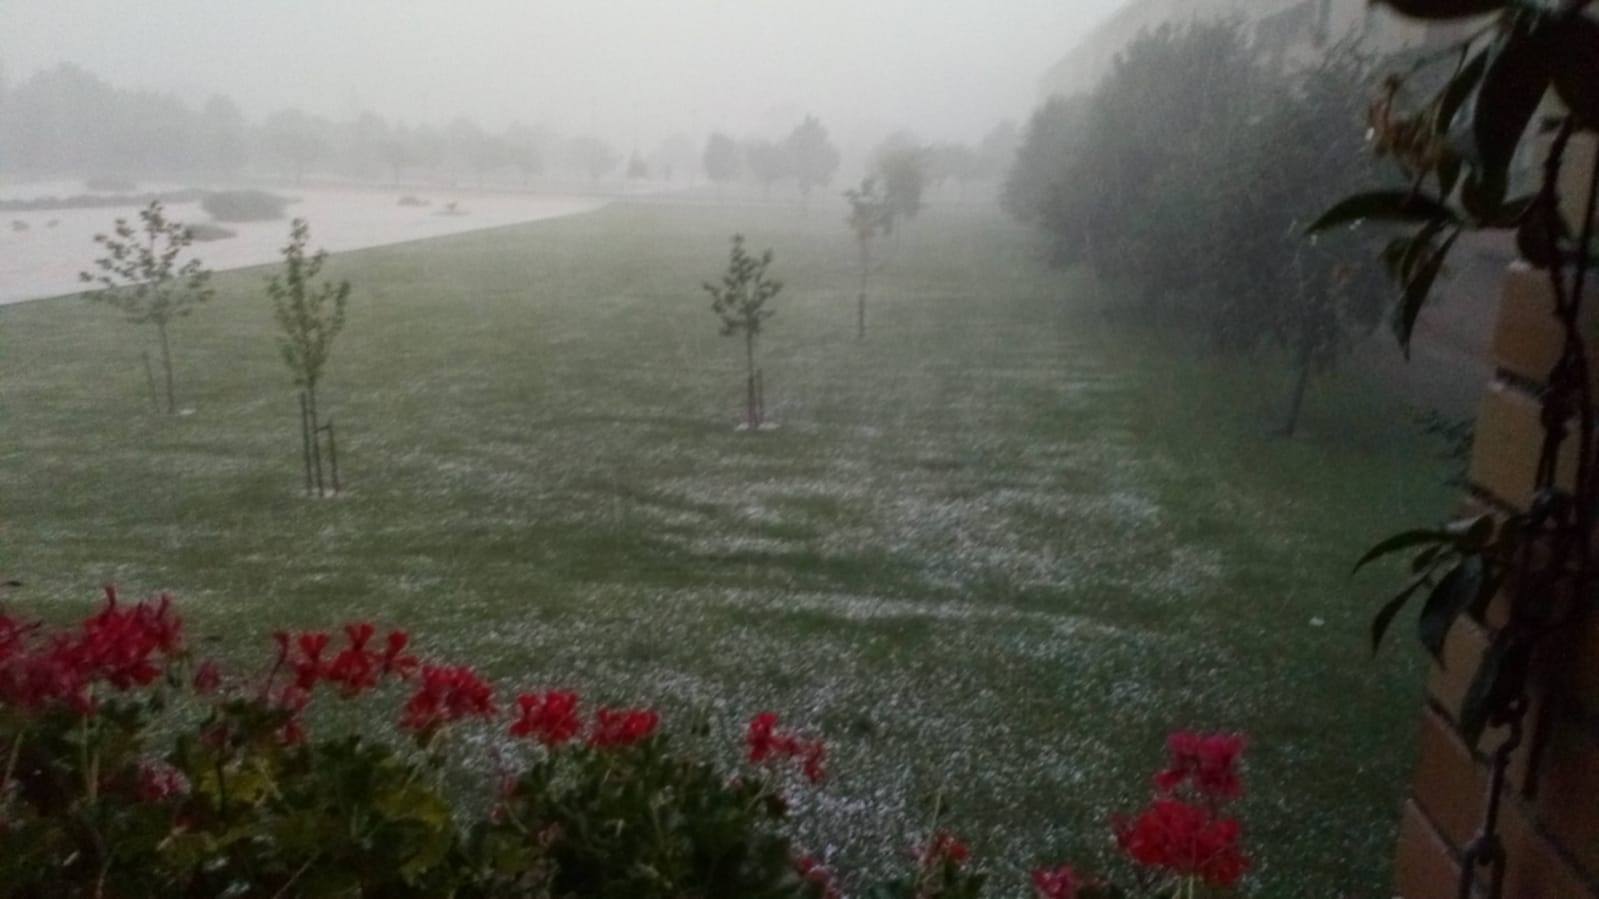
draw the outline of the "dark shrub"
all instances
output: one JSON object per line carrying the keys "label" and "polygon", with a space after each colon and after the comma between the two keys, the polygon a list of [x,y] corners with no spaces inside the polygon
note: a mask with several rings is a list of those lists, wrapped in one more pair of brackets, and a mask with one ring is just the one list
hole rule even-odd
{"label": "dark shrub", "polygon": [[235,222],[263,221],[281,219],[288,201],[284,198],[263,191],[251,190],[212,191],[201,200],[201,207],[217,221]]}

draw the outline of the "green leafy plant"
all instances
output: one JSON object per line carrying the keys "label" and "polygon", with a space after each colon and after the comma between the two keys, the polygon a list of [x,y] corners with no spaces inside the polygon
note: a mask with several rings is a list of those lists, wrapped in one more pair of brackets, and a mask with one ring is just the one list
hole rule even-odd
{"label": "green leafy plant", "polygon": [[746,424],[749,432],[754,433],[761,426],[764,416],[763,378],[756,364],[757,339],[766,321],[776,313],[766,306],[783,288],[782,282],[768,276],[768,270],[775,258],[772,249],[767,249],[758,257],[746,252],[743,235],[734,235],[731,240],[729,265],[719,284],[705,282],[702,287],[712,298],[712,311],[720,320],[723,336],[742,336],[745,344],[747,393],[746,398]]}
{"label": "green leafy plant", "polygon": [[[1543,396],[1546,431],[1536,495],[1525,513],[1467,518],[1441,528],[1406,531],[1379,543],[1360,562],[1409,551],[1411,576],[1403,589],[1384,605],[1373,622],[1374,646],[1410,599],[1423,598],[1417,634],[1431,655],[1440,656],[1446,635],[1463,614],[1481,618],[1499,588],[1513,582],[1514,599],[1506,626],[1497,629],[1458,714],[1459,726],[1473,744],[1487,726],[1519,717],[1535,645],[1559,630],[1570,567],[1585,567],[1596,497],[1591,432],[1594,420],[1587,357],[1576,321],[1592,251],[1594,196],[1587,197],[1583,222],[1566,221],[1557,192],[1566,149],[1573,135],[1599,127],[1599,80],[1587,77],[1599,61],[1599,24],[1587,13],[1588,2],[1551,7],[1518,2],[1394,0],[1390,4],[1406,15],[1439,21],[1493,12],[1497,16],[1441,55],[1434,54],[1388,80],[1370,112],[1374,151],[1391,159],[1409,180],[1409,187],[1355,193],[1332,206],[1310,227],[1313,233],[1364,224],[1408,229],[1388,242],[1381,259],[1401,290],[1395,318],[1396,336],[1407,350],[1418,318],[1457,239],[1467,231],[1513,230],[1522,256],[1548,273],[1556,304],[1552,312],[1567,333],[1566,348]],[[1572,416],[1578,420],[1578,470],[1573,491],[1555,486],[1554,462]],[[1511,196],[1516,164],[1543,135],[1548,147],[1536,190]],[[1432,67],[1450,65],[1446,80],[1418,102],[1411,96],[1413,83]],[[1534,128],[1538,111],[1551,91],[1566,107]]]}
{"label": "green leafy plant", "polygon": [[844,195],[850,206],[850,213],[846,221],[857,243],[860,277],[857,310],[857,337],[864,340],[866,329],[866,300],[870,275],[875,268],[872,253],[873,242],[877,237],[893,233],[896,215],[896,206],[881,188],[878,179],[867,176],[859,187],[847,190]]}
{"label": "green leafy plant", "polygon": [[301,388],[301,419],[307,493],[314,488],[319,496],[324,490],[322,457],[323,435],[329,440],[334,490],[340,489],[331,421],[324,425],[320,418],[317,392],[334,340],[345,326],[350,283],[318,280],[328,257],[323,249],[308,255],[309,225],[303,218],[292,221],[289,243],[282,248],[283,270],[268,281],[266,290],[273,303],[274,317],[282,332],[277,343],[297,387]]}
{"label": "green leafy plant", "polygon": [[176,415],[177,407],[169,329],[174,321],[187,316],[214,295],[209,283],[211,272],[196,258],[183,259],[193,239],[185,225],[168,218],[161,203],[154,201],[140,211],[138,227],[121,218],[115,220],[113,234],[96,234],[94,240],[107,254],[94,262],[94,270],[80,273],[81,282],[100,285],[88,294],[89,298],[118,308],[132,324],[153,326],[157,332],[163,373],[166,413]]}

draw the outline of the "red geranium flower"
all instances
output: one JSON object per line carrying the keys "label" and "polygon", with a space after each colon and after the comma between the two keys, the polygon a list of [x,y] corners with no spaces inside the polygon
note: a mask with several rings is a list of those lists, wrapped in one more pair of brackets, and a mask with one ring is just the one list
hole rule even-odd
{"label": "red geranium flower", "polygon": [[402,727],[419,733],[428,732],[441,725],[472,717],[491,717],[495,712],[492,686],[469,667],[427,665],[422,667],[420,684],[406,705],[400,723]]}
{"label": "red geranium flower", "polygon": [[659,725],[659,715],[654,710],[601,708],[596,714],[593,727],[588,740],[589,745],[598,748],[624,747],[640,743],[654,734]]}
{"label": "red geranium flower", "polygon": [[579,698],[575,692],[549,691],[542,693],[521,694],[517,697],[518,717],[509,729],[513,736],[533,738],[545,746],[554,747],[572,740],[581,730],[582,722],[577,712]]}
{"label": "red geranium flower", "polygon": [[1180,877],[1197,877],[1213,887],[1229,888],[1236,885],[1250,864],[1239,847],[1241,829],[1237,820],[1216,816],[1206,809],[1174,799],[1158,799],[1132,822],[1119,822],[1115,828],[1117,841],[1123,852],[1140,865],[1165,870]]}
{"label": "red geranium flower", "polygon": [[745,737],[750,763],[761,763],[784,759],[800,760],[802,773],[812,783],[819,783],[825,779],[825,767],[826,753],[825,745],[819,740],[809,740],[778,730],[779,718],[774,712],[761,712],[749,722]]}
{"label": "red geranium flower", "polygon": [[1238,764],[1246,744],[1243,736],[1235,734],[1202,734],[1186,731],[1180,731],[1169,735],[1167,746],[1170,760],[1168,767],[1156,775],[1156,786],[1164,793],[1170,794],[1187,782],[1207,799],[1218,802],[1234,799],[1243,794],[1243,786],[1238,770]]}
{"label": "red geranium flower", "polygon": [[189,781],[181,771],[164,762],[157,760],[146,760],[140,762],[137,769],[136,794],[141,801],[150,803],[163,801],[171,797],[187,795],[190,789]]}

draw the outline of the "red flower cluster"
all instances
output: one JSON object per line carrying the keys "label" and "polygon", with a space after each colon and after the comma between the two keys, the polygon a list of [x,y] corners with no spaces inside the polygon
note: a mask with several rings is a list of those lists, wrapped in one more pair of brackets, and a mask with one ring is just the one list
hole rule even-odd
{"label": "red flower cluster", "polygon": [[822,899],[842,899],[842,894],[834,881],[832,872],[812,856],[795,857],[792,862],[795,871],[801,879],[819,888]]}
{"label": "red flower cluster", "polygon": [[653,710],[601,708],[597,711],[593,727],[588,740],[589,745],[596,748],[610,748],[630,746],[641,742],[652,736],[659,727],[659,714]]}
{"label": "red flower cluster", "polygon": [[356,696],[377,686],[384,676],[407,678],[418,668],[418,659],[405,652],[410,637],[403,630],[390,631],[381,652],[369,647],[377,629],[370,623],[365,621],[346,624],[344,630],[348,644],[330,659],[324,658],[330,639],[325,632],[304,632],[295,636],[282,631],[273,636],[279,646],[279,667],[288,666],[293,673],[293,687],[308,693],[323,681],[333,685],[346,697]]}
{"label": "red flower cluster", "polygon": [[1237,798],[1243,794],[1242,781],[1238,771],[1238,763],[1246,746],[1242,735],[1230,734],[1203,735],[1188,731],[1179,731],[1170,735],[1167,744],[1170,761],[1168,767],[1156,775],[1155,782],[1161,793],[1172,794],[1187,782],[1204,798],[1214,803]]}
{"label": "red flower cluster", "polygon": [[788,759],[799,760],[805,777],[813,784],[823,781],[826,775],[825,769],[826,753],[825,745],[819,740],[809,740],[778,730],[779,717],[773,712],[761,712],[749,722],[746,733],[749,761],[757,764],[765,762]]}
{"label": "red flower cluster", "polygon": [[1064,865],[1052,869],[1044,868],[1035,869],[1031,874],[1031,880],[1037,899],[1076,899],[1084,883],[1073,868]]}
{"label": "red flower cluster", "polygon": [[442,725],[472,717],[490,718],[495,714],[492,686],[468,666],[424,665],[421,670],[421,679],[417,689],[405,705],[400,723],[403,728],[419,733],[427,733]]}
{"label": "red flower cluster", "polygon": [[31,709],[63,701],[84,715],[95,711],[91,687],[100,682],[122,691],[151,684],[162,674],[161,663],[183,652],[183,621],[172,612],[171,599],[165,595],[127,607],[119,607],[115,587],[105,587],[107,603],[101,611],[84,621],[76,633],[57,636],[44,646],[29,646],[32,629],[0,615],[0,703]]}
{"label": "red flower cluster", "polygon": [[575,692],[553,691],[522,694],[517,697],[518,717],[509,729],[512,736],[531,738],[548,747],[560,746],[574,739],[583,727],[578,711],[579,697]]}
{"label": "red flower cluster", "polygon": [[1116,838],[1121,849],[1137,863],[1149,867],[1162,869],[1182,878],[1199,878],[1212,887],[1229,888],[1235,886],[1248,868],[1248,861],[1239,847],[1240,825],[1236,820],[1217,816],[1205,809],[1174,799],[1158,799],[1132,822],[1120,822],[1116,828]]}
{"label": "red flower cluster", "polygon": [[970,848],[958,837],[945,829],[939,829],[933,835],[931,840],[921,853],[921,862],[924,868],[938,867],[948,863],[958,867],[964,865],[970,858]]}

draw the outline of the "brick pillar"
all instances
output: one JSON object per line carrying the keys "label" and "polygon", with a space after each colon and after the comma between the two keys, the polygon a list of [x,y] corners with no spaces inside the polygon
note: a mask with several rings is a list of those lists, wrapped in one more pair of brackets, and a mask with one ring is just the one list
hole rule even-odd
{"label": "brick pillar", "polygon": [[[1511,766],[1500,830],[1507,853],[1505,899],[1599,899],[1599,612],[1592,611],[1561,645],[1548,645],[1528,716],[1526,738]],[[1483,620],[1461,620],[1448,635],[1442,661],[1429,674],[1421,723],[1420,760],[1404,809],[1396,861],[1396,892],[1404,899],[1454,899],[1462,847],[1472,839],[1483,817],[1488,776],[1487,757],[1504,735],[1489,731],[1477,746],[1466,746],[1453,722],[1492,629],[1504,620],[1502,606],[1489,609]],[[1490,507],[1523,509],[1531,496],[1542,434],[1536,391],[1559,355],[1562,334],[1551,314],[1553,306],[1547,275],[1517,262],[1506,273],[1493,347],[1497,372],[1480,406],[1470,471],[1474,493]],[[1571,144],[1562,191],[1568,221],[1577,222],[1595,150],[1593,141],[1581,137]],[[1599,271],[1591,275],[1585,303],[1590,347],[1599,358]],[[1558,469],[1569,486],[1575,454],[1567,452]],[[1599,360],[1592,361],[1599,392]],[[1575,450],[1575,440],[1567,440],[1563,450]]]}

